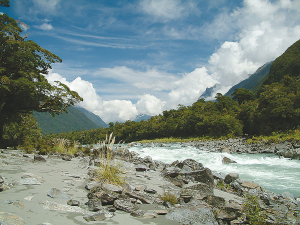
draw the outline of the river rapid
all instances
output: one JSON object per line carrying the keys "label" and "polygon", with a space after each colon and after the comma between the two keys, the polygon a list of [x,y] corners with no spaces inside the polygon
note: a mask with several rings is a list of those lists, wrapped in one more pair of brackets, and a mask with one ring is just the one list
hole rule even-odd
{"label": "river rapid", "polygon": [[[128,147],[129,151],[134,151],[140,154],[141,157],[151,156],[152,159],[161,161],[165,163],[171,163],[176,160],[180,161],[189,158],[193,159],[201,163],[206,167],[210,168],[212,171],[221,172],[225,174],[232,173],[238,173],[242,179],[258,183],[267,190],[271,191],[277,194],[280,194],[284,192],[289,192],[296,197],[300,196],[300,160],[292,160],[280,157],[273,154],[248,154],[244,153],[240,154],[233,153],[235,154],[212,152],[208,151],[205,147],[199,148],[192,146],[180,144],[170,144],[163,147],[151,146],[136,146]],[[223,164],[222,160],[225,156],[235,161],[237,163]]]}

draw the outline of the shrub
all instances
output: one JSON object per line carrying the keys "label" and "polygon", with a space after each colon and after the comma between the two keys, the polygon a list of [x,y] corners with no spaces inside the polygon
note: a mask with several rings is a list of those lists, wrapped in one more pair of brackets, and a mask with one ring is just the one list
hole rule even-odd
{"label": "shrub", "polygon": [[173,205],[177,203],[178,201],[178,199],[175,194],[170,193],[168,192],[164,192],[164,194],[162,195],[160,195],[160,197],[164,202],[168,202],[172,204]]}
{"label": "shrub", "polygon": [[262,211],[259,205],[258,199],[257,196],[250,195],[246,195],[245,198],[245,202],[243,206],[243,210],[246,215],[249,224],[254,225],[264,225],[266,224],[265,219],[266,217],[265,212]]}

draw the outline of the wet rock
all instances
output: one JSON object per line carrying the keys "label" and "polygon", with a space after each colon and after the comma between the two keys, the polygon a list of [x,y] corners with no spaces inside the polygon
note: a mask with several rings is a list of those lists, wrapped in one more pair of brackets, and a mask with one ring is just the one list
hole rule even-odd
{"label": "wet rock", "polygon": [[235,163],[237,162],[227,157],[223,157],[222,162],[224,164]]}
{"label": "wet rock", "polygon": [[58,198],[65,199],[69,199],[69,196],[68,196],[63,192],[56,188],[52,188],[52,189],[48,191],[47,196],[51,197],[52,198]]}
{"label": "wet rock", "polygon": [[114,201],[114,207],[117,209],[130,213],[134,212],[134,211],[138,210],[139,207],[136,205],[130,202],[130,200],[126,199],[122,199],[124,200],[118,200]]}
{"label": "wet rock", "polygon": [[192,206],[175,209],[167,214],[166,217],[167,219],[175,221],[182,224],[204,225],[218,225],[218,223],[215,218],[211,209],[206,207],[202,205],[198,206]]}
{"label": "wet rock", "polygon": [[34,161],[37,162],[46,162],[46,159],[41,155],[34,155]]}
{"label": "wet rock", "polygon": [[225,181],[225,183],[229,184],[234,181],[238,179],[239,178],[239,174],[235,173],[230,173],[228,174],[227,174],[224,181]]}
{"label": "wet rock", "polygon": [[67,204],[71,206],[79,206],[80,204],[81,203],[77,200],[72,200],[72,199],[68,201]]}
{"label": "wet rock", "polygon": [[26,223],[26,221],[20,217],[14,214],[5,212],[0,212],[0,224],[5,225],[25,225]]}

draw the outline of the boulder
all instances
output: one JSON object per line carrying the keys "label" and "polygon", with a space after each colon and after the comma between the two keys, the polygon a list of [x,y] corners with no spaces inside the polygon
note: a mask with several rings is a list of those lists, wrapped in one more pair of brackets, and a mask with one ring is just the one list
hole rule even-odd
{"label": "boulder", "polygon": [[199,183],[194,185],[186,187],[183,192],[193,196],[193,198],[198,199],[202,199],[208,196],[213,195],[214,191],[213,192],[213,187],[208,185],[208,184],[203,183]]}
{"label": "boulder", "polygon": [[0,224],[7,225],[25,225],[26,223],[26,221],[20,217],[14,214],[5,212],[0,212]]}
{"label": "boulder", "polygon": [[138,171],[148,171],[150,168],[147,166],[143,164],[138,164],[135,166],[135,170]]}
{"label": "boulder", "polygon": [[225,181],[225,183],[229,184],[234,181],[238,179],[239,178],[239,174],[235,173],[230,173],[228,174],[227,174],[224,181]]}
{"label": "boulder", "polygon": [[58,198],[65,199],[69,199],[69,196],[68,196],[63,192],[56,188],[52,188],[52,189],[48,191],[47,196],[51,197],[52,198]]}
{"label": "boulder", "polygon": [[190,206],[179,208],[177,208],[167,214],[166,217],[167,219],[175,221],[181,224],[205,225],[218,225],[218,223],[215,218],[211,209],[203,205],[199,205],[197,206]]}
{"label": "boulder", "polygon": [[105,218],[110,218],[114,216],[114,214],[113,213],[108,211],[104,209],[101,209],[103,210],[93,213],[84,214],[83,217],[87,222],[92,221],[101,221],[107,219]]}
{"label": "boulder", "polygon": [[227,157],[223,157],[222,162],[224,164],[235,163],[237,162]]}
{"label": "boulder", "polygon": [[102,205],[102,201],[101,200],[96,198],[92,198],[91,200],[90,198],[86,204],[88,207],[89,211],[91,211],[95,212],[103,209]]}
{"label": "boulder", "polygon": [[71,206],[79,206],[80,204],[81,203],[77,200],[72,200],[72,199],[68,201],[67,204]]}

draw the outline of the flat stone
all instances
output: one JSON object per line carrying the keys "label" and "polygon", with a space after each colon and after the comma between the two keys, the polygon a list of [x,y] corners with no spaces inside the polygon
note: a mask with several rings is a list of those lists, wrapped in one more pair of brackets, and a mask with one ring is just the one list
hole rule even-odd
{"label": "flat stone", "polygon": [[56,188],[52,188],[52,189],[48,191],[47,196],[51,197],[52,198],[58,198],[65,199],[69,199],[69,196],[68,196],[63,192]]}
{"label": "flat stone", "polygon": [[259,187],[259,184],[254,182],[248,181],[243,181],[241,184],[241,186],[247,188],[251,189],[255,189],[255,188]]}
{"label": "flat stone", "polygon": [[22,179],[18,181],[20,184],[25,185],[41,185],[41,183],[38,179],[34,178],[24,178],[26,179]]}
{"label": "flat stone", "polygon": [[44,208],[45,209],[57,211],[69,212],[82,213],[86,213],[88,212],[79,207],[72,206],[60,204],[55,202],[48,201],[40,202],[40,204],[42,204]]}

